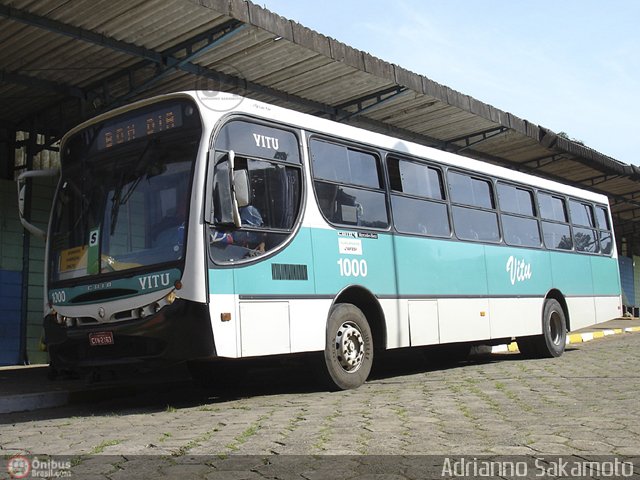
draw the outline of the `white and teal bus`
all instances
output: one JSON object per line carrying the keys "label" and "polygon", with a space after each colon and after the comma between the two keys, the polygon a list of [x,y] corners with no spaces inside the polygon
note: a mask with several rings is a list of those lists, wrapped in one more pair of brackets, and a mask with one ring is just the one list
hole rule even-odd
{"label": "white and teal bus", "polygon": [[327,378],[339,389],[356,388],[368,378],[376,352],[405,347],[468,343],[498,344],[516,340],[522,352],[536,356],[561,356],[567,332],[621,315],[621,294],[616,250],[607,197],[598,194],[394,138],[233,95],[211,92],[184,92],[142,101],[100,116],[71,130],[61,141],[61,173],[47,234],[45,337],[53,369],[77,369],[119,364],[210,361],[214,370],[218,360],[318,352]]}

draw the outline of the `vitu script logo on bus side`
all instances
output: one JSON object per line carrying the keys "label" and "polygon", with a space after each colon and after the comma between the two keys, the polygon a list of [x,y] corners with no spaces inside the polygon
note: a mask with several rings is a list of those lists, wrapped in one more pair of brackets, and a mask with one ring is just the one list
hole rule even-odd
{"label": "vitu script logo on bus side", "polygon": [[532,275],[532,271],[531,264],[526,262],[524,259],[519,259],[513,256],[510,256],[506,264],[506,270],[509,274],[509,277],[512,285],[515,285],[516,282],[522,282],[530,279]]}

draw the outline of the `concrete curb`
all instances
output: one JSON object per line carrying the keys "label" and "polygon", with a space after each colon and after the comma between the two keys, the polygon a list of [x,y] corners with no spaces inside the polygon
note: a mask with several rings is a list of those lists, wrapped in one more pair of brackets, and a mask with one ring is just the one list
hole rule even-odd
{"label": "concrete curb", "polygon": [[0,414],[21,412],[63,406],[69,403],[71,392],[65,391],[55,391],[18,395],[13,395],[5,397],[0,397]]}
{"label": "concrete curb", "polygon": [[[571,333],[567,335],[566,344],[576,344],[586,342],[605,337],[605,336],[628,333],[640,332],[640,327],[628,327],[624,328],[614,328],[591,332],[577,333]],[[519,352],[517,342],[513,342],[509,344],[499,345],[492,347],[491,353],[508,353]]]}
{"label": "concrete curb", "polygon": [[86,390],[66,390],[43,392],[19,395],[12,395],[4,397],[0,397],[0,414],[9,413],[15,413],[63,406],[76,403],[83,403],[100,401],[106,398],[115,398],[133,395],[139,393],[139,389],[133,387],[111,386],[104,387]]}
{"label": "concrete curb", "polygon": [[166,383],[154,385],[139,384],[135,385],[107,385],[85,389],[76,389],[11,395],[4,397],[0,397],[0,414],[11,413],[16,413],[63,406],[80,403],[94,403],[109,399],[132,397],[136,395],[151,391],[163,391],[174,387],[179,388],[183,381],[171,381]]}

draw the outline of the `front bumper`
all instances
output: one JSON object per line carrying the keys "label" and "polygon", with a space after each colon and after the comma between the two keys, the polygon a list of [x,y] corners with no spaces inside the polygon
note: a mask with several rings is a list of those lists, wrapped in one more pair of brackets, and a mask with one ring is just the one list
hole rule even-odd
{"label": "front bumper", "polygon": [[[215,347],[207,305],[177,299],[172,305],[166,306],[157,312],[142,319],[69,328],[55,323],[53,316],[47,316],[44,321],[45,341],[49,352],[52,368],[71,370],[104,366],[135,364],[139,366],[153,366],[215,356]],[[89,335],[98,332],[112,332],[114,344],[106,345],[90,346]]]}

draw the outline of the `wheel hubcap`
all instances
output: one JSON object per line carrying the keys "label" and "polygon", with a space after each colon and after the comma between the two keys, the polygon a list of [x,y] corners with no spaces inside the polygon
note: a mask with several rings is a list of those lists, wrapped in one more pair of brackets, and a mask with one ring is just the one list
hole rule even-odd
{"label": "wheel hubcap", "polygon": [[365,347],[361,332],[355,324],[351,322],[344,322],[336,332],[335,342],[338,360],[343,369],[348,372],[354,372],[360,368],[364,357]]}
{"label": "wheel hubcap", "polygon": [[552,312],[549,323],[550,332],[550,336],[553,343],[557,345],[560,344],[562,336],[562,322],[560,316],[557,312]]}

